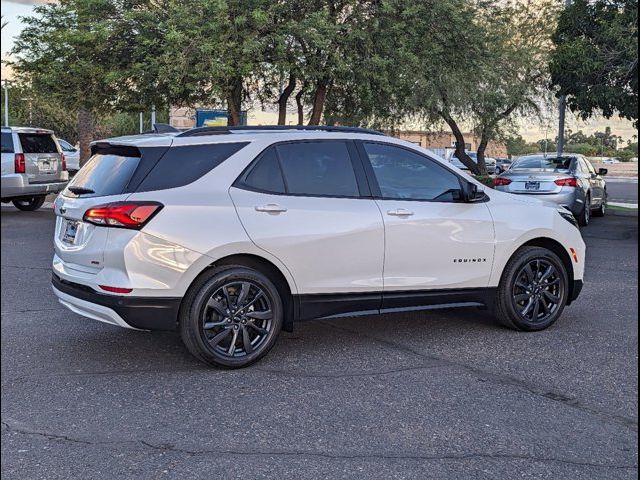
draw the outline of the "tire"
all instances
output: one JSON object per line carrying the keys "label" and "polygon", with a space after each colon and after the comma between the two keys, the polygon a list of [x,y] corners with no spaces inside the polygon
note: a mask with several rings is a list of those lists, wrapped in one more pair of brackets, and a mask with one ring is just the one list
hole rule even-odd
{"label": "tire", "polygon": [[580,213],[577,218],[579,225],[583,227],[588,226],[590,221],[591,213],[591,199],[589,193],[585,199],[583,207]]}
{"label": "tire", "polygon": [[604,198],[598,209],[594,210],[592,213],[594,217],[604,217],[606,214],[607,194],[605,190]]}
{"label": "tire", "polygon": [[31,198],[27,200],[13,200],[12,202],[15,207],[22,211],[34,211],[40,208],[44,203],[46,198],[45,194],[40,196],[36,196]]}
{"label": "tire", "polygon": [[275,343],[283,324],[283,303],[277,289],[271,280],[259,271],[242,266],[223,266],[204,273],[192,286],[185,297],[179,320],[181,337],[187,349],[198,359],[212,366],[228,368],[241,368],[251,365],[268,353]]}
{"label": "tire", "polygon": [[569,282],[568,275],[562,262],[556,254],[546,248],[536,247],[523,247],[516,252],[506,265],[498,289],[495,305],[495,311],[498,321],[509,328],[521,331],[539,331],[547,328],[557,321],[566,305],[569,293]]}

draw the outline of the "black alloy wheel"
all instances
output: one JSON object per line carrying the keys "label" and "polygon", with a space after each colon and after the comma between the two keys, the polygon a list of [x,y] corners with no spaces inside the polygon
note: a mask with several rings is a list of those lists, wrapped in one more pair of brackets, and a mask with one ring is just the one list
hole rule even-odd
{"label": "black alloy wheel", "polygon": [[180,330],[183,341],[190,352],[199,359],[211,365],[233,368],[245,367],[253,363],[265,355],[273,346],[282,326],[283,320],[283,307],[279,292],[271,280],[261,272],[242,266],[223,266],[206,272],[192,286],[185,297],[180,317]]}
{"label": "black alloy wheel", "polygon": [[535,331],[545,329],[557,321],[565,307],[569,294],[569,277],[565,266],[558,256],[550,250],[542,247],[528,246],[518,250],[507,263],[499,285],[495,302],[495,313],[498,320],[507,327],[524,331]]}

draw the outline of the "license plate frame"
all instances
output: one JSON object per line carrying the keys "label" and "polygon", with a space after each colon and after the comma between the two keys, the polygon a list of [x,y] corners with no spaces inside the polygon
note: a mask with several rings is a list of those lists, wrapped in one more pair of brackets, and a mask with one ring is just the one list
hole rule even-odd
{"label": "license plate frame", "polygon": [[67,244],[71,245],[75,244],[76,237],[77,237],[79,222],[74,220],[65,220],[64,228],[62,236],[62,241]]}
{"label": "license plate frame", "polygon": [[55,160],[47,158],[40,158],[42,159],[38,159],[38,169],[39,173],[45,174],[54,172],[55,171],[57,166],[55,162]]}
{"label": "license plate frame", "polygon": [[538,181],[526,181],[525,184],[525,190],[535,191],[539,191],[540,189],[540,182]]}

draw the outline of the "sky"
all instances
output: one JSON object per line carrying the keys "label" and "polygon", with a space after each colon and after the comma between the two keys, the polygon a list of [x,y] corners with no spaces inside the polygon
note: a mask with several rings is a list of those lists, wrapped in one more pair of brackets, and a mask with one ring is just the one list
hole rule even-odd
{"label": "sky", "polygon": [[[1,44],[2,58],[4,59],[13,46],[13,40],[22,29],[19,17],[29,15],[33,10],[34,5],[38,3],[44,3],[45,0],[27,0],[13,1],[1,0],[1,9],[4,21],[8,22],[6,27],[1,30]],[[591,134],[597,131],[604,131],[606,126],[610,126],[613,132],[626,140],[632,139],[634,135],[638,136],[638,131],[633,126],[632,122],[617,118],[607,119],[596,117],[586,121],[581,121],[569,112],[567,120],[567,127],[574,131],[581,130],[587,134]],[[555,138],[557,125],[556,118],[558,112],[550,112],[550,116],[545,126],[541,126],[540,122],[522,121],[520,125],[520,133],[527,141],[535,141],[545,138],[546,133],[550,139]],[[5,78],[5,69],[3,65],[1,77]]]}

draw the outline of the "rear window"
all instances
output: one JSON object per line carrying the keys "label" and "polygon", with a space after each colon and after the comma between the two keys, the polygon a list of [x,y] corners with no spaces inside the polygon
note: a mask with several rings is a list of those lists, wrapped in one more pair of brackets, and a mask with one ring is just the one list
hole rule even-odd
{"label": "rear window", "polygon": [[18,134],[23,153],[27,154],[34,153],[58,153],[58,149],[52,135],[48,134],[20,133]]}
{"label": "rear window", "polygon": [[65,196],[78,196],[72,191],[74,190],[84,197],[89,197],[115,195],[123,193],[138,166],[140,160],[140,156],[125,156],[112,153],[94,154],[84,166],[74,177],[65,191]]}
{"label": "rear window", "polygon": [[533,156],[525,157],[519,159],[513,163],[511,168],[512,170],[519,169],[538,169],[561,170],[569,170],[571,166],[571,162],[573,161],[573,157],[555,157]]}
{"label": "rear window", "polygon": [[2,132],[1,137],[1,153],[14,153],[14,148],[12,134],[9,132]]}

